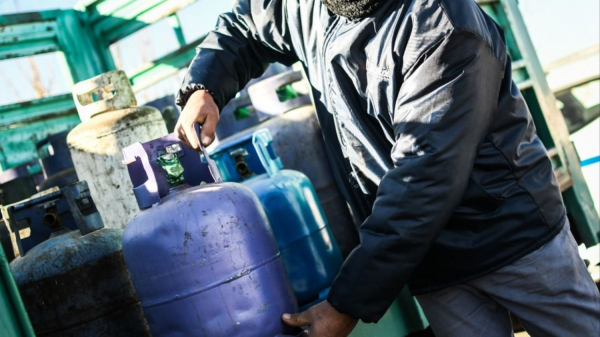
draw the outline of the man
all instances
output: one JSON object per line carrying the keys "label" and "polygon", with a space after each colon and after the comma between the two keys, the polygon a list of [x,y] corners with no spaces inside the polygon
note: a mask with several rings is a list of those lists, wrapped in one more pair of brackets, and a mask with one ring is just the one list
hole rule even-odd
{"label": "man", "polygon": [[471,0],[239,0],[231,13],[222,14],[216,27],[200,45],[179,94],[178,104],[184,108],[176,129],[182,140],[197,150],[193,127],[194,122],[203,123],[202,144],[211,144],[221,108],[252,78],[261,75],[269,62],[302,63],[312,85],[315,104],[332,165],[341,189],[357,216],[365,220],[360,228],[361,244],[349,255],[332,287],[327,300],[298,315],[283,314],[283,321],[294,326],[309,325],[309,336],[347,336],[358,321],[377,322],[406,283],[417,298],[437,336],[510,336],[512,332],[508,311],[514,313],[533,336],[598,336],[600,307],[598,291],[579,256],[568,228],[565,210],[549,158],[536,132],[523,98],[511,78],[511,65],[501,29]]}

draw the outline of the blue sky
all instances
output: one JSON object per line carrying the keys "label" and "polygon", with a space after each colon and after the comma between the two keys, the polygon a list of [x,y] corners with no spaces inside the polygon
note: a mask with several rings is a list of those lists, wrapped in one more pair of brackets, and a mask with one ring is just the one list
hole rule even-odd
{"label": "blue sky", "polygon": [[[520,7],[541,61],[547,63],[592,45],[600,43],[600,0],[520,0]],[[113,54],[118,52],[122,69],[130,71],[177,48],[175,38],[167,23],[163,21],[145,29],[121,41],[112,48]],[[0,92],[0,105],[34,99],[35,95],[31,83],[31,66],[27,59],[0,61],[0,85],[6,89]],[[232,2],[225,0],[201,0],[180,12],[183,28],[187,41],[192,41],[214,26],[217,14],[227,9]],[[42,81],[51,95],[70,92],[70,88],[62,73],[55,54],[35,56],[36,63],[42,72]],[[61,8],[70,8],[78,1],[72,0],[0,0],[0,14],[9,14],[18,11],[22,12]],[[137,94],[140,103],[172,93],[176,90],[184,73],[181,73]]]}
{"label": "blue sky", "polygon": [[539,57],[543,64],[548,63],[579,50],[600,42],[600,1],[596,0],[519,0],[520,7]]}

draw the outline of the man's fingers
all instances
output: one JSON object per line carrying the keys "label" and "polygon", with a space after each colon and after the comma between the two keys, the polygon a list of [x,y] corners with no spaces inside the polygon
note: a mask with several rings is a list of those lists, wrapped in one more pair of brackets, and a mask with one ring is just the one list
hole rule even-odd
{"label": "man's fingers", "polygon": [[204,146],[209,146],[214,140],[215,136],[215,132],[216,126],[219,120],[219,116],[217,112],[216,114],[208,114],[205,121],[202,125],[201,137],[201,141]]}
{"label": "man's fingers", "polygon": [[184,130],[181,124],[178,123],[175,128],[175,131],[178,137],[186,146],[191,147],[191,146],[187,138]]}
{"label": "man's fingers", "polygon": [[178,136],[185,144],[196,151],[200,150],[199,142],[194,127],[195,123],[202,125],[202,131],[200,137],[202,143],[206,146],[210,145],[213,141],[215,137],[215,132],[216,126],[219,120],[219,112],[217,107],[209,93],[200,90],[192,94],[182,112],[176,128]]}
{"label": "man's fingers", "polygon": [[295,314],[287,314],[287,313],[282,315],[282,320],[288,325],[295,327],[300,327],[308,325],[310,325],[310,321],[309,316],[306,311],[301,313]]}
{"label": "man's fingers", "polygon": [[185,133],[189,143],[189,146],[193,149],[197,151],[201,150],[200,149],[197,139],[196,132],[194,128],[194,124],[193,123],[184,126]]}

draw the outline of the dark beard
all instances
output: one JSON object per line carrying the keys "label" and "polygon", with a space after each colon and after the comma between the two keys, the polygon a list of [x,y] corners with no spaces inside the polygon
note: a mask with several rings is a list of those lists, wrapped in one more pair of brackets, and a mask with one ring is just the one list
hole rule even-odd
{"label": "dark beard", "polygon": [[324,5],[331,11],[336,14],[342,16],[349,18],[358,18],[366,16],[373,12],[384,0],[321,0]]}

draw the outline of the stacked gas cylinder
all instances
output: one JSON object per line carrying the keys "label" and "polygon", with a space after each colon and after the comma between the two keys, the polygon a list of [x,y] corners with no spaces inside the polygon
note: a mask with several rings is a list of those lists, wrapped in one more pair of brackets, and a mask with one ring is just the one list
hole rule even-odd
{"label": "stacked gas cylinder", "polygon": [[137,206],[126,169],[122,164],[122,149],[127,146],[136,142],[144,142],[167,134],[165,123],[160,112],[155,108],[143,106],[138,107],[129,79],[123,71],[113,71],[76,84],[73,88],[73,95],[82,123],[74,128],[66,138],[79,179],[87,181],[106,227],[113,228],[124,228],[127,223],[137,212]]}
{"label": "stacked gas cylinder", "polygon": [[[150,336],[150,332],[126,267],[121,247],[123,231],[128,219],[112,217],[111,210],[128,209],[118,201],[130,201],[136,206],[132,191],[124,185],[129,181],[126,168],[121,164],[121,149],[135,140],[149,140],[165,134],[166,129],[158,110],[137,106],[128,80],[123,72],[111,72],[77,84],[73,95],[83,122],[69,133],[57,134],[37,144],[38,152],[45,179],[39,186],[43,191],[25,200],[2,207],[2,230],[0,234],[3,246],[12,260],[10,267],[36,336]],[[99,212],[100,208],[104,208],[107,221],[103,221]],[[78,176],[87,180],[77,182]],[[126,212],[117,212],[122,217]]]}
{"label": "stacked gas cylinder", "polygon": [[[285,326],[279,317],[285,312],[296,312],[325,299],[343,260],[358,242],[356,227],[333,178],[316,118],[308,95],[297,86],[303,81],[300,72],[288,72],[257,82],[224,109],[218,131],[220,143],[209,152],[204,149],[202,156],[187,147],[172,134],[168,135],[160,112],[154,108],[137,106],[129,81],[123,72],[115,71],[75,84],[73,96],[83,122],[68,134],[60,134],[38,144],[45,180],[44,187],[56,186],[26,200],[2,208],[6,233],[15,256],[11,266],[36,334],[42,336],[292,336],[301,332]],[[396,312],[383,317],[392,324],[382,330],[359,327],[353,337],[377,333],[393,334],[410,331],[396,328],[404,321],[396,306]]]}
{"label": "stacked gas cylinder", "polygon": [[[306,285],[311,279],[290,271],[290,256],[279,251],[289,244],[306,248],[307,243],[327,248],[332,261],[319,264],[317,253],[298,265],[318,270],[308,275],[325,274],[325,283],[319,281],[317,290],[309,294],[310,302],[323,297],[341,263],[341,256],[327,228],[312,187],[305,177],[288,182],[292,195],[280,194],[277,203],[296,202],[303,206],[296,238],[275,237],[265,209],[266,205],[253,190],[237,182],[222,182],[217,167],[207,154],[204,159],[212,164],[212,171],[196,152],[186,147],[173,135],[167,135],[160,114],[155,109],[137,106],[127,79],[122,72],[111,72],[75,85],[73,94],[83,123],[67,134],[55,135],[37,145],[44,172],[44,188],[58,185],[28,199],[2,209],[15,257],[11,266],[35,331],[39,336],[142,336],[152,334],[156,336],[272,336],[295,335],[299,332],[284,325],[280,319],[281,313],[298,311],[297,294],[303,304],[308,303],[297,280]],[[313,192],[308,198],[301,192],[302,187]],[[254,152],[263,149],[250,144]],[[295,279],[293,287],[288,275]]]}
{"label": "stacked gas cylinder", "polygon": [[[326,209],[330,211],[350,252],[356,239],[356,228],[336,186],[328,165],[319,129],[307,96],[295,94],[291,84],[301,79],[299,72],[291,72],[254,84],[271,92],[271,105],[288,114],[275,116],[258,125],[257,110],[241,95],[222,112],[232,114],[234,118],[227,118],[231,124],[220,127],[232,131],[241,115],[256,121],[248,130],[236,132],[223,140],[208,153],[204,148],[202,160],[173,135],[134,144],[124,150],[125,160],[141,212],[125,228],[123,243],[124,256],[153,336],[269,336],[298,333],[282,325],[280,318],[281,313],[295,311],[297,304],[305,308],[325,299],[333,280],[342,264],[342,255],[327,221]],[[352,336],[404,335],[423,328],[424,322],[415,300],[405,293],[394,303],[379,325],[359,325]],[[286,162],[301,167],[319,182],[317,190],[305,173],[284,168]],[[269,102],[268,95],[263,91],[260,100]],[[319,202],[319,192],[328,203]]]}
{"label": "stacked gas cylinder", "polygon": [[[357,226],[335,181],[328,159],[321,131],[309,93],[310,89],[300,70],[292,70],[255,82],[247,88],[247,95],[239,95],[223,109],[217,131],[220,143],[211,151],[225,180],[240,182],[249,187],[259,196],[271,224],[299,304],[305,308],[324,299],[339,268],[339,253],[346,257],[359,243]],[[427,327],[428,323],[416,300],[404,289],[378,324],[367,324],[359,323],[350,336],[354,337],[373,336],[402,336]]]}
{"label": "stacked gas cylinder", "polygon": [[144,316],[124,263],[121,248],[122,230],[105,228],[85,182],[79,182],[60,189],[55,188],[16,204],[3,208],[4,218],[8,221],[10,233],[17,257],[11,262],[10,266],[36,335],[43,336],[150,336]]}

